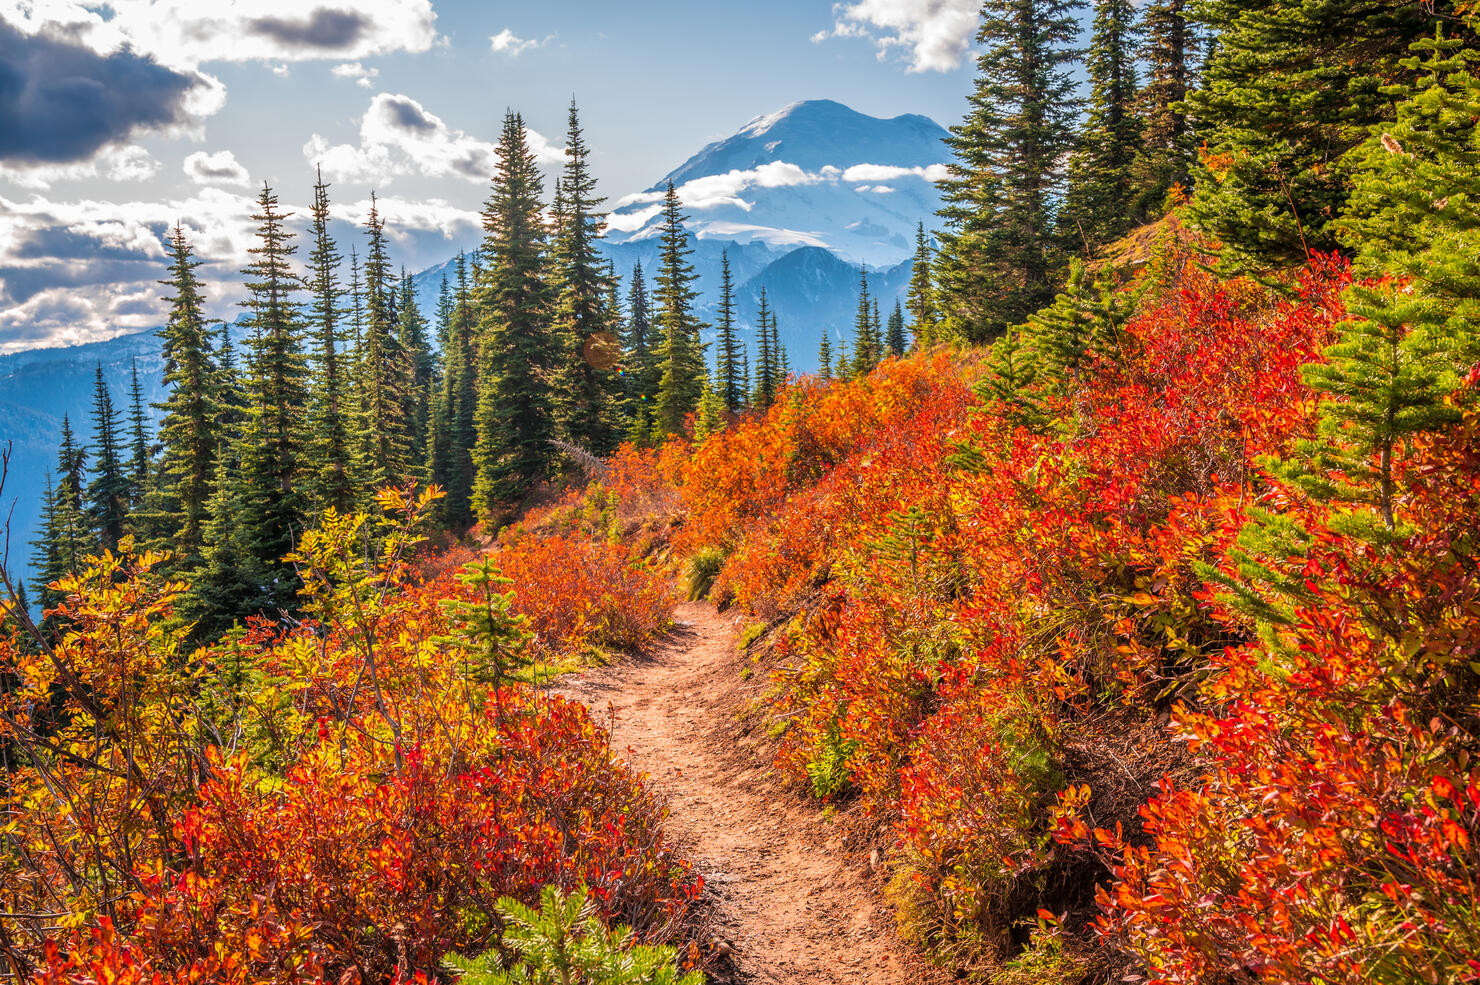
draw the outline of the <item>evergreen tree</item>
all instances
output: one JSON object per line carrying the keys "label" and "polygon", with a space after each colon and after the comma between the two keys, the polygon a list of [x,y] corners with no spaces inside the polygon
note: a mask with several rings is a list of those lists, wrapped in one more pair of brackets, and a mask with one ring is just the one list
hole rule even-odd
{"label": "evergreen tree", "polygon": [[533,486],[549,475],[551,442],[556,436],[553,401],[549,383],[563,352],[559,339],[549,328],[553,296],[546,275],[546,233],[541,201],[542,180],[529,145],[521,116],[507,112],[498,148],[499,165],[483,215],[485,237],[481,253],[484,263],[478,298],[481,311],[479,392],[476,413],[475,478],[471,500],[476,514],[493,515],[518,502]]}
{"label": "evergreen tree", "polygon": [[860,267],[859,293],[854,330],[853,358],[850,368],[850,376],[861,376],[870,371],[877,362],[877,352],[874,338],[873,315],[866,270]]}
{"label": "evergreen tree", "polygon": [[417,305],[411,278],[402,270],[397,308],[397,347],[405,363],[402,373],[405,388],[401,403],[404,425],[407,436],[405,477],[425,478],[424,466],[428,459],[428,429],[430,421],[432,382],[435,375],[435,357],[429,344],[426,321]]}
{"label": "evergreen tree", "polygon": [[569,440],[599,456],[612,452],[619,440],[617,413],[622,397],[622,381],[618,371],[621,357],[615,323],[611,321],[607,295],[611,288],[608,270],[597,249],[606,228],[606,216],[598,210],[605,199],[596,195],[596,180],[590,170],[588,152],[574,99],[569,107],[564,170],[556,188],[562,205],[556,210],[556,227],[551,256],[557,291],[554,314],[555,330],[565,350],[558,379],[558,425]]}
{"label": "evergreen tree", "polygon": [[746,401],[741,378],[741,347],[734,322],[735,308],[732,271],[726,250],[722,252],[720,299],[718,309],[718,346],[717,361],[718,391],[725,409],[731,413],[737,413]]}
{"label": "evergreen tree", "polygon": [[1065,288],[1050,305],[1030,317],[1024,333],[1036,357],[1035,377],[1065,393],[1077,389],[1089,364],[1096,358],[1119,360],[1124,328],[1133,313],[1138,297],[1138,292],[1121,292],[1112,272],[1102,270],[1100,278],[1091,278],[1083,262],[1076,260],[1071,265]]}
{"label": "evergreen tree", "polygon": [[1412,77],[1401,65],[1412,43],[1432,34],[1436,25],[1450,17],[1451,3],[1416,4],[1401,0],[1205,0],[1196,10],[1217,38],[1199,89],[1188,94],[1187,103],[1206,145],[1189,211],[1191,222],[1223,243],[1220,256],[1226,267],[1261,269],[1305,261],[1308,251],[1332,251],[1337,245],[1336,230],[1352,184],[1351,151],[1391,119],[1392,101],[1382,86]]}
{"label": "evergreen tree", "polygon": [[770,327],[771,315],[766,288],[762,286],[759,297],[757,319],[757,334],[758,356],[755,375],[755,387],[751,405],[763,411],[770,407],[780,386],[778,357],[772,346]]}
{"label": "evergreen tree", "polygon": [[1175,184],[1187,189],[1196,149],[1184,102],[1192,86],[1200,44],[1188,14],[1189,0],[1160,0],[1147,4],[1144,11],[1142,57],[1146,65],[1147,82],[1139,95],[1139,111],[1143,121],[1141,147],[1131,173],[1136,196],[1131,205],[1134,214],[1150,217],[1167,206],[1167,195]]}
{"label": "evergreen tree", "polygon": [[363,484],[372,489],[403,482],[412,467],[412,428],[406,412],[412,396],[414,370],[402,345],[394,304],[395,288],[386,251],[384,227],[373,192],[367,224],[369,247],[364,265],[365,324],[358,368],[358,406],[361,447],[359,456]]}
{"label": "evergreen tree", "polygon": [[908,346],[905,334],[903,309],[897,298],[896,303],[893,311],[889,317],[885,342],[887,352],[894,356],[899,357],[904,354]]}
{"label": "evergreen tree", "polygon": [[95,382],[93,404],[93,442],[90,448],[92,464],[92,478],[86,490],[86,514],[104,550],[116,552],[125,531],[131,488],[124,466],[119,438],[120,417],[114,405],[99,362],[95,369]]}
{"label": "evergreen tree", "polygon": [[907,299],[916,344],[926,347],[934,345],[937,340],[938,324],[932,281],[932,250],[922,221],[917,227],[916,246],[913,258],[911,279],[909,285]]}
{"label": "evergreen tree", "polygon": [[[52,476],[49,471],[46,475],[39,520],[38,537],[30,543],[33,549],[30,559],[36,597],[43,610],[52,609],[60,600],[60,594],[48,587],[66,574],[61,554],[62,522],[58,514],[56,495],[53,487]],[[42,630],[50,635],[48,626],[43,623]]]}
{"label": "evergreen tree", "polygon": [[652,333],[651,316],[646,285],[640,261],[634,267],[628,294],[628,316],[623,340],[625,392],[629,422],[636,422],[639,417],[645,417],[649,428],[661,377]]}
{"label": "evergreen tree", "polygon": [[694,441],[702,442],[726,427],[726,408],[722,397],[712,378],[706,375],[698,408],[696,412],[694,426]]}
{"label": "evergreen tree", "polygon": [[178,223],[170,240],[170,279],[161,282],[173,293],[164,299],[170,306],[169,318],[160,333],[166,398],[154,407],[161,412],[158,438],[161,448],[157,476],[136,523],[149,546],[170,549],[179,557],[189,557],[199,550],[218,446],[222,439],[222,368],[218,365],[214,334],[204,315],[204,301],[195,269],[200,265]]}
{"label": "evergreen tree", "polygon": [[131,514],[142,505],[148,488],[150,468],[149,421],[144,402],[142,385],[139,376],[136,359],[131,359],[129,430],[129,443],[130,459],[128,469],[129,496],[128,501]]}
{"label": "evergreen tree", "polygon": [[830,333],[824,328],[819,344],[819,377],[824,381],[829,381],[833,378],[832,361],[832,349],[830,337]]}
{"label": "evergreen tree", "polygon": [[59,445],[55,493],[53,505],[56,521],[54,543],[60,574],[79,572],[83,558],[95,552],[96,541],[85,510],[87,451],[75,439],[68,416],[64,414],[61,441]]}
{"label": "evergreen tree", "polygon": [[1132,182],[1132,170],[1142,146],[1142,120],[1137,111],[1139,94],[1135,63],[1136,42],[1139,33],[1131,0],[1096,0],[1092,41],[1085,60],[1091,85],[1089,112],[1070,163],[1068,191],[1061,219],[1065,235],[1081,242],[1087,255],[1145,221],[1145,215],[1132,206],[1137,192]]}
{"label": "evergreen tree", "polygon": [[[244,270],[249,298],[243,302],[251,332],[245,380],[248,410],[239,452],[239,492],[217,503],[231,514],[213,516],[217,550],[228,546],[218,541],[230,530],[229,547],[244,553],[233,562],[259,592],[262,607],[292,609],[296,596],[296,577],[283,559],[292,550],[307,506],[301,487],[307,439],[304,412],[309,396],[307,363],[302,344],[303,323],[296,295],[301,283],[291,265],[293,233],[285,226],[292,213],[279,212],[277,197],[264,182],[253,218],[258,223],[257,244],[249,250],[253,258]],[[223,611],[223,617],[250,615],[249,609]],[[218,481],[218,487],[233,483]]]}
{"label": "evergreen tree", "polygon": [[442,486],[446,494],[441,507],[445,522],[454,529],[464,529],[472,524],[471,497],[473,482],[472,450],[476,440],[477,372],[475,344],[476,318],[465,255],[459,254],[455,267],[456,289],[447,313],[447,338],[443,348],[444,368],[441,403],[444,407],[444,422],[438,429],[433,479]]}
{"label": "evergreen tree", "polygon": [[243,379],[237,365],[236,346],[231,337],[231,326],[221,321],[215,354],[214,385],[218,406],[219,435],[222,441],[235,442],[241,437],[243,427],[247,417],[247,394]]}
{"label": "evergreen tree", "polygon": [[1055,209],[1063,191],[1065,161],[1073,147],[1078,107],[1068,66],[1078,57],[1071,46],[1077,34],[1077,0],[986,0],[977,39],[984,48],[977,61],[978,75],[964,121],[953,128],[949,143],[956,156],[943,187],[945,228],[936,264],[936,301],[946,338],[978,343],[990,339],[1051,300],[1064,251],[1056,230]]}
{"label": "evergreen tree", "polygon": [[688,414],[696,410],[703,384],[704,360],[700,332],[704,326],[693,312],[698,293],[692,286],[697,277],[689,260],[692,253],[684,223],[686,219],[673,184],[669,180],[663,206],[659,273],[657,279],[656,301],[658,309],[655,324],[661,335],[660,363],[662,371],[655,415],[656,424],[666,435],[679,433]]}
{"label": "evergreen tree", "polygon": [[314,344],[313,357],[312,399],[308,408],[309,456],[312,473],[304,484],[316,510],[331,506],[342,513],[351,510],[355,500],[351,464],[351,441],[348,424],[349,400],[346,374],[340,349],[342,306],[345,291],[339,282],[339,266],[342,259],[328,229],[330,215],[327,183],[323,183],[321,169],[314,187],[311,225],[312,251],[309,256],[310,324]]}

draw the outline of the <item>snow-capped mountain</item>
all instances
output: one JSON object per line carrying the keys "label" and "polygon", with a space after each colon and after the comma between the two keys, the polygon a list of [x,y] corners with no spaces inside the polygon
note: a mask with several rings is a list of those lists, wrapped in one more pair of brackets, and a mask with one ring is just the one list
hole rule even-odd
{"label": "snow-capped mountain", "polygon": [[829,99],[798,102],[772,114],[755,118],[730,137],[711,143],[647,190],[619,199],[610,221],[612,243],[633,243],[657,237],[661,199],[668,182],[673,181],[689,219],[688,225],[699,239],[764,244],[782,252],[804,246],[825,248],[850,263],[882,267],[894,265],[909,256],[917,223],[937,212],[941,201],[935,182],[945,176],[950,153],[944,128],[925,116],[903,115],[890,119],[875,119]]}

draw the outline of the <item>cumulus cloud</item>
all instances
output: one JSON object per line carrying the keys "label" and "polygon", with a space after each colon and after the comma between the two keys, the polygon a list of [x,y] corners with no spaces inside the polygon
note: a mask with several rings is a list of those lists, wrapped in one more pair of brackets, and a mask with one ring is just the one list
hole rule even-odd
{"label": "cumulus cloud", "polygon": [[909,72],[950,71],[961,65],[977,28],[980,0],[858,0],[835,4],[833,28],[816,33],[811,40],[819,42],[831,37],[866,38],[874,43],[882,60],[893,51],[901,50],[909,57]]}
{"label": "cumulus cloud", "polygon": [[213,153],[195,152],[187,156],[183,163],[183,171],[198,184],[248,185],[250,181],[246,168],[237,161],[232,150],[222,150]]}
{"label": "cumulus cloud", "polygon": [[61,165],[0,166],[0,179],[28,189],[45,190],[60,182],[99,178],[116,182],[133,182],[147,180],[159,172],[162,166],[146,149],[136,145],[106,147],[87,160]]}
{"label": "cumulus cloud", "polygon": [[127,49],[101,54],[84,45],[63,39],[24,32],[0,19],[0,152],[0,163],[13,167],[44,166],[84,161],[110,145],[121,144],[137,132],[166,129],[185,124],[190,119],[190,92],[205,81],[194,73],[175,70]]}
{"label": "cumulus cloud", "polygon": [[553,35],[542,40],[524,39],[519,37],[506,27],[497,34],[490,37],[490,45],[493,52],[507,54],[514,58],[528,50],[542,46],[552,39]]}
{"label": "cumulus cloud", "polygon": [[207,63],[252,61],[285,62],[319,59],[354,60],[394,51],[425,52],[436,42],[435,15],[430,0],[113,0],[105,5],[89,0],[0,0],[0,16],[26,34],[65,38],[100,53],[115,52],[127,47],[170,67],[192,69]]}
{"label": "cumulus cloud", "polygon": [[911,176],[934,182],[944,180],[949,177],[949,167],[944,164],[936,164],[925,167],[906,167],[863,163],[849,167],[841,173],[842,180],[850,183],[867,182],[883,182]]}
{"label": "cumulus cloud", "polygon": [[[319,167],[332,179],[382,183],[397,175],[416,173],[429,177],[456,177],[475,182],[487,182],[498,164],[495,145],[453,128],[414,99],[402,94],[379,93],[372,98],[361,123],[359,144],[332,144],[316,132],[303,147],[304,156]],[[532,129],[528,133],[530,149],[540,163],[551,164],[563,161],[563,150]]]}
{"label": "cumulus cloud", "polygon": [[331,70],[331,74],[335,77],[354,81],[356,85],[365,88],[371,88],[374,80],[378,75],[379,69],[372,67],[367,67],[357,61],[334,66]]}

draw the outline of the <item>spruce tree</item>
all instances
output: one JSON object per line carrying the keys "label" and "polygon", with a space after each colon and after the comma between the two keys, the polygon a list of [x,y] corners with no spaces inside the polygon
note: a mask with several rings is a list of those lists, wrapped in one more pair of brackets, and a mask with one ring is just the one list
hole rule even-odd
{"label": "spruce tree", "polygon": [[762,286],[758,301],[757,324],[757,336],[758,356],[755,373],[755,386],[752,398],[752,405],[763,411],[769,408],[773,402],[781,381],[778,379],[779,367],[777,356],[772,347],[770,327],[771,315],[766,288]]}
{"label": "spruce tree", "polygon": [[1077,36],[1076,0],[986,0],[977,39],[985,48],[977,59],[978,74],[965,119],[953,129],[948,142],[956,157],[943,184],[945,230],[936,262],[936,301],[945,338],[975,343],[991,339],[1052,299],[1064,252],[1054,215],[1064,187],[1065,161],[1073,147],[1078,106],[1069,67],[1078,54],[1071,46]]}
{"label": "spruce tree", "polygon": [[[304,412],[309,396],[308,368],[302,341],[304,325],[296,296],[302,285],[291,264],[293,234],[285,224],[292,214],[279,211],[277,197],[266,183],[257,199],[257,245],[249,249],[253,259],[244,270],[249,298],[243,302],[250,330],[245,381],[248,410],[240,445],[240,491],[236,501],[220,504],[230,509],[230,515],[213,517],[218,540],[230,526],[232,547],[246,553],[234,562],[257,589],[262,607],[291,609],[296,599],[296,576],[283,558],[291,552],[302,526],[307,504],[301,486],[306,465],[307,433]],[[239,610],[224,615],[246,616],[251,611]]]}
{"label": "spruce tree", "polygon": [[853,355],[849,374],[856,377],[867,374],[877,362],[877,353],[874,339],[872,310],[866,270],[860,267],[860,275],[858,299],[854,330]]}
{"label": "spruce tree", "polygon": [[897,298],[895,306],[888,320],[887,331],[885,343],[888,354],[898,357],[903,356],[908,346],[905,334],[905,327],[903,309]]}
{"label": "spruce tree", "polygon": [[718,307],[718,344],[717,361],[718,391],[725,409],[731,413],[737,413],[745,403],[745,395],[741,378],[741,348],[735,324],[735,308],[732,271],[726,250],[722,252],[720,301]]}
{"label": "spruce tree", "polygon": [[1066,236],[1081,243],[1087,255],[1143,222],[1146,216],[1133,206],[1136,190],[1132,181],[1132,169],[1142,148],[1142,120],[1136,109],[1139,93],[1135,63],[1138,29],[1131,0],[1096,0],[1092,41],[1085,60],[1091,86],[1089,112],[1070,162],[1067,198],[1060,218]]}
{"label": "spruce tree", "polygon": [[623,340],[624,364],[623,376],[629,428],[634,427],[640,418],[645,420],[644,428],[650,429],[652,415],[661,378],[661,369],[658,363],[647,289],[640,261],[634,266],[628,294],[628,315]]}
{"label": "spruce tree", "polygon": [[125,531],[131,488],[124,464],[119,440],[120,416],[114,406],[100,363],[95,366],[95,381],[92,412],[93,440],[89,452],[92,463],[92,477],[87,487],[85,506],[87,517],[104,550],[116,552]]}
{"label": "spruce tree", "polygon": [[1084,263],[1077,260],[1072,262],[1066,284],[1053,303],[1030,317],[1023,334],[1030,342],[1036,359],[1035,378],[1062,392],[1071,392],[1078,388],[1090,363],[1097,358],[1118,361],[1126,324],[1133,313],[1139,292],[1121,290],[1113,272],[1102,268],[1098,277],[1091,277]]}
{"label": "spruce tree", "polygon": [[1432,34],[1436,25],[1449,18],[1451,3],[1411,3],[1404,0],[1205,0],[1196,9],[1216,38],[1200,87],[1186,99],[1205,145],[1188,214],[1193,224],[1224,244],[1219,257],[1228,269],[1263,269],[1305,261],[1309,251],[1331,251],[1337,247],[1337,225],[1352,184],[1351,151],[1392,119],[1392,100],[1382,87],[1413,77],[1402,65],[1412,43]]}
{"label": "spruce tree", "polygon": [[400,281],[397,309],[397,347],[405,362],[402,374],[405,388],[401,403],[404,427],[407,434],[405,477],[425,478],[425,465],[428,460],[428,430],[430,419],[432,382],[436,374],[435,357],[428,340],[427,324],[418,307],[411,279],[403,269]]}
{"label": "spruce tree", "polygon": [[689,259],[693,251],[689,245],[684,216],[673,182],[669,180],[665,194],[660,241],[660,269],[657,278],[655,326],[661,338],[659,358],[662,374],[659,384],[655,421],[665,434],[679,434],[688,414],[696,410],[703,385],[704,361],[700,332],[704,326],[693,313],[697,292],[692,285],[698,278]]}
{"label": "spruce tree", "polygon": [[923,347],[930,347],[937,341],[938,325],[932,280],[932,249],[922,221],[917,228],[916,245],[907,297],[907,302],[916,343]]}
{"label": "spruce tree", "polygon": [[1167,195],[1175,184],[1188,189],[1196,148],[1184,101],[1192,87],[1198,54],[1201,46],[1190,17],[1189,0],[1161,0],[1145,5],[1143,20],[1144,43],[1140,54],[1146,66],[1146,83],[1139,93],[1139,112],[1143,121],[1140,151],[1131,169],[1135,196],[1130,207],[1135,215],[1151,216],[1168,206]]}
{"label": "spruce tree", "polygon": [[71,429],[69,417],[64,414],[61,440],[59,445],[54,504],[56,519],[56,551],[61,573],[74,573],[80,570],[83,558],[96,552],[97,542],[87,515],[85,501],[87,462],[87,450],[77,442]]}
{"label": "spruce tree", "polygon": [[349,410],[348,383],[340,345],[344,292],[339,280],[341,257],[329,232],[330,206],[327,187],[320,172],[314,186],[311,229],[312,250],[309,256],[309,284],[312,294],[309,319],[314,346],[312,396],[308,411],[310,475],[305,486],[316,511],[329,506],[344,514],[354,506],[351,442],[348,421]]}
{"label": "spruce tree", "polygon": [[833,378],[832,357],[832,349],[830,337],[830,333],[824,328],[819,344],[819,378],[825,381],[829,381]]}
{"label": "spruce tree", "polygon": [[407,417],[408,402],[412,400],[413,370],[403,347],[395,310],[395,286],[386,249],[384,227],[373,192],[367,226],[369,245],[364,266],[365,323],[358,368],[357,398],[361,447],[359,454],[362,483],[373,489],[403,482],[413,465],[411,421]]}
{"label": "spruce tree", "polygon": [[160,282],[173,292],[164,299],[170,306],[169,318],[160,333],[166,397],[154,407],[161,412],[158,439],[161,447],[156,479],[139,520],[140,532],[151,547],[169,549],[180,558],[189,558],[199,550],[219,445],[223,439],[222,400],[223,368],[219,365],[214,334],[205,317],[201,284],[194,271],[200,264],[178,223],[170,240],[170,279]]}
{"label": "spruce tree", "polygon": [[441,402],[444,407],[444,421],[436,435],[436,458],[433,479],[443,487],[446,494],[441,507],[446,524],[457,531],[472,525],[471,498],[473,479],[472,450],[476,440],[477,372],[475,343],[476,319],[466,258],[460,253],[455,264],[456,289],[447,312],[447,338],[443,349],[444,367]]}
{"label": "spruce tree", "polygon": [[606,200],[596,194],[596,180],[590,171],[589,155],[574,99],[569,107],[564,169],[557,185],[560,206],[556,211],[556,228],[550,256],[557,290],[554,313],[555,330],[565,348],[557,381],[557,423],[567,439],[599,456],[612,452],[619,440],[618,415],[623,385],[619,373],[621,357],[616,324],[611,321],[607,296],[610,290],[609,273],[598,249],[607,221],[599,206]]}
{"label": "spruce tree", "polygon": [[[55,607],[60,600],[60,594],[49,587],[66,574],[61,555],[62,522],[58,514],[56,497],[51,473],[47,471],[40,510],[38,536],[30,543],[33,549],[30,559],[35,597],[43,611]],[[49,628],[43,624],[42,631],[49,634]]]}
{"label": "spruce tree", "polygon": [[149,486],[150,472],[149,419],[145,405],[136,359],[131,359],[129,427],[129,445],[130,457],[127,474],[129,486],[129,509],[131,514],[142,506]]}
{"label": "spruce tree", "polygon": [[471,502],[477,515],[496,515],[518,503],[536,483],[548,477],[556,426],[549,381],[563,353],[559,338],[550,329],[553,299],[547,276],[547,239],[541,200],[542,182],[521,116],[507,112],[498,148],[499,165],[483,215],[485,235],[481,254],[484,265],[478,291],[480,366],[474,456],[476,470]]}

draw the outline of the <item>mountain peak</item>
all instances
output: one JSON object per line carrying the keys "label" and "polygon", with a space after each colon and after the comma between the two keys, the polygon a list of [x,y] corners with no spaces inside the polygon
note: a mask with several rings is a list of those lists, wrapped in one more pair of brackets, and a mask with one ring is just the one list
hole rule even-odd
{"label": "mountain peak", "polygon": [[950,156],[945,129],[927,117],[910,113],[887,119],[870,116],[832,99],[796,101],[774,112],[755,117],[727,138],[710,143],[649,189],[619,201],[610,221],[615,240],[640,240],[656,234],[661,191],[668,180],[677,187],[696,236],[765,243],[773,247],[818,246],[833,250],[852,262],[889,265],[907,256],[916,223],[934,214],[940,206],[936,185]]}

